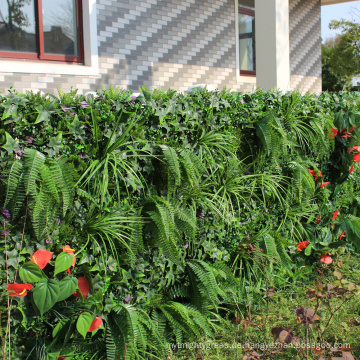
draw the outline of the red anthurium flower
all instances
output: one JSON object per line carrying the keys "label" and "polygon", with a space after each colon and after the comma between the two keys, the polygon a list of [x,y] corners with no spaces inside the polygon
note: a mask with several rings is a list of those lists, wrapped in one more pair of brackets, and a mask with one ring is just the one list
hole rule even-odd
{"label": "red anthurium flower", "polygon": [[353,157],[353,161],[358,162],[360,162],[360,153],[356,154],[354,154]]}
{"label": "red anthurium flower", "polygon": [[340,137],[342,138],[346,138],[351,137],[352,134],[348,132],[345,132],[347,133],[343,133],[345,134]]}
{"label": "red anthurium flower", "polygon": [[[86,277],[79,277],[78,280],[78,286],[79,290],[85,299],[86,298],[87,298],[89,291],[89,283]],[[79,293],[77,291],[72,294],[76,297],[80,297]]]}
{"label": "red anthurium flower", "polygon": [[311,170],[312,169],[307,169],[310,173],[311,175],[316,176],[316,175],[315,171]]}
{"label": "red anthurium flower", "polygon": [[350,153],[352,151],[356,151],[360,152],[360,146],[353,146],[349,149],[348,153]]}
{"label": "red anthurium flower", "polygon": [[331,182],[324,182],[326,183],[322,183],[320,186],[320,188],[322,188],[329,184]]}
{"label": "red anthurium flower", "polygon": [[331,264],[333,260],[330,256],[327,255],[331,255],[331,253],[327,252],[329,253],[323,254],[321,255],[320,260],[322,262],[326,264]]}
{"label": "red anthurium flower", "polygon": [[63,247],[63,251],[65,251],[74,256],[72,264],[72,267],[74,267],[76,262],[76,257],[74,255],[74,251],[76,250],[71,249],[69,245],[67,245]]}
{"label": "red anthurium flower", "polygon": [[321,216],[319,216],[316,221],[317,225],[319,222],[320,224]]}
{"label": "red anthurium flower", "polygon": [[8,284],[8,291],[12,291],[9,295],[9,296],[16,297],[16,296],[23,297],[27,295],[27,290],[31,290],[32,289],[32,285],[30,284],[19,284],[13,283],[15,284]]}
{"label": "red anthurium flower", "polygon": [[335,219],[338,215],[339,211],[338,209],[333,213],[332,220],[336,220]]}
{"label": "red anthurium flower", "polygon": [[33,255],[30,261],[36,264],[42,269],[46,266],[51,259],[52,257],[53,252],[51,252],[44,250],[37,250]]}
{"label": "red anthurium flower", "polygon": [[297,251],[301,251],[301,250],[306,248],[308,246],[309,242],[310,241],[302,241],[304,242],[299,242],[297,245]]}
{"label": "red anthurium flower", "polygon": [[344,230],[340,236],[340,241],[344,236],[345,238],[345,234],[346,230]]}
{"label": "red anthurium flower", "polygon": [[331,128],[330,131],[329,135],[329,139],[331,139],[335,138],[339,131],[338,129]]}
{"label": "red anthurium flower", "polygon": [[93,321],[88,331],[89,332],[95,331],[95,330],[101,326],[103,322],[101,318],[100,317],[96,317]]}
{"label": "red anthurium flower", "polygon": [[354,168],[354,163],[353,163],[349,171],[349,173],[353,173],[352,172]]}
{"label": "red anthurium flower", "polygon": [[306,169],[310,172],[311,176],[312,174],[315,178],[315,182],[318,178],[318,177],[316,173],[314,173],[316,172],[310,169]]}

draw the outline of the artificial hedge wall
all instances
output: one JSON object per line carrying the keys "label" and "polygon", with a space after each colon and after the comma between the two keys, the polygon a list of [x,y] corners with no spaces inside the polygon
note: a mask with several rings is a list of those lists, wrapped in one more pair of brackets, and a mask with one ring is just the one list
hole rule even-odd
{"label": "artificial hedge wall", "polygon": [[[36,94],[19,94],[12,90],[0,96],[0,182],[1,238],[1,339],[5,356],[9,350],[14,358],[41,359],[75,358],[80,359],[146,359],[172,353],[168,344],[212,335],[222,327],[220,319],[231,319],[251,300],[253,304],[262,302],[265,283],[269,281],[277,288],[294,279],[308,281],[312,265],[320,263],[329,266],[343,251],[355,251],[359,246],[360,226],[358,189],[360,153],[359,127],[360,121],[360,98],[358,93],[346,93],[317,95],[258,91],[252,94],[198,91],[192,94],[142,90],[140,96],[134,97],[129,91],[112,89],[100,91],[96,97],[77,96],[74,92],[43,96]],[[297,271],[306,264],[309,270]]]}

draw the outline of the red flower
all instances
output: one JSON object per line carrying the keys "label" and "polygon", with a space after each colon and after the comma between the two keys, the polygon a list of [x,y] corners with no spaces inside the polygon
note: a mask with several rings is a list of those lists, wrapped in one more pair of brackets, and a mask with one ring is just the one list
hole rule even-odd
{"label": "red flower", "polygon": [[338,129],[331,128],[330,131],[329,135],[329,139],[331,139],[335,138],[339,131]]}
{"label": "red flower", "polygon": [[354,129],[354,126],[352,126],[350,130],[350,134]]}
{"label": "red flower", "polygon": [[95,330],[101,326],[103,322],[101,318],[100,317],[96,317],[93,321],[88,331],[89,332],[95,331]]}
{"label": "red flower", "polygon": [[331,264],[333,260],[330,256],[327,255],[331,255],[331,253],[327,252],[329,253],[323,254],[321,255],[320,260],[322,262],[326,264]]}
{"label": "red flower", "polygon": [[354,154],[353,157],[353,161],[358,162],[360,162],[360,153],[356,154]]}
{"label": "red flower", "polygon": [[342,138],[346,138],[351,137],[352,134],[350,133],[345,133],[345,134],[340,137]]}
{"label": "red flower", "polygon": [[306,248],[308,246],[309,242],[310,241],[302,241],[304,242],[299,242],[297,245],[297,251],[301,251],[301,250]]}
{"label": "red flower", "polygon": [[321,216],[319,216],[316,221],[317,225],[320,221],[321,219]]}
{"label": "red flower", "polygon": [[[76,250],[71,249],[69,245],[65,245],[63,248],[63,251],[65,251],[74,256],[73,257],[72,267],[74,267],[76,262],[76,257],[74,255],[74,251]],[[70,270],[68,268],[67,272],[70,274]]]}
{"label": "red flower", "polygon": [[[89,291],[89,283],[86,277],[79,277],[78,280],[78,286],[79,290],[85,299],[86,298],[87,298]],[[76,297],[80,297],[79,293],[77,291],[72,294]]]}
{"label": "red flower", "polygon": [[332,220],[336,220],[335,219],[338,215],[339,211],[338,209],[333,213]]}
{"label": "red flower", "polygon": [[354,168],[354,163],[353,163],[349,171],[349,173],[353,173],[352,172]]}
{"label": "red flower", "polygon": [[19,284],[13,283],[15,284],[7,284],[8,286],[8,291],[13,291],[8,295],[13,297],[18,296],[23,297],[27,295],[27,290],[31,290],[32,289],[32,285],[30,284]]}
{"label": "red flower", "polygon": [[319,171],[318,175],[321,177],[322,177],[322,173]]}
{"label": "red flower", "polygon": [[320,188],[322,188],[329,184],[331,182],[324,182],[326,183],[322,183],[320,186]]}
{"label": "red flower", "polygon": [[340,241],[344,236],[345,238],[345,234],[346,230],[344,230],[340,236]]}
{"label": "red flower", "polygon": [[57,360],[66,360],[66,357],[61,356],[57,358],[59,359]]}
{"label": "red flower", "polygon": [[[306,169],[310,172],[310,174],[314,176],[316,178],[314,180],[316,181],[318,178],[317,174],[315,173],[316,172],[310,169]],[[320,176],[322,176],[321,174]]]}
{"label": "red flower", "polygon": [[51,252],[44,250],[37,250],[33,255],[30,261],[36,264],[42,269],[46,266],[51,259],[52,257],[53,252]]}
{"label": "red flower", "polygon": [[360,152],[360,146],[353,146],[349,149],[348,153],[350,153],[352,151],[356,151]]}

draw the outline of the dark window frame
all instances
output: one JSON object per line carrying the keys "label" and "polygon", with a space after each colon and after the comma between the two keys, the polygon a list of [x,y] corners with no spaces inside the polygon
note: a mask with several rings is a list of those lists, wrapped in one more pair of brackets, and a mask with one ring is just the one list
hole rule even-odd
{"label": "dark window frame", "polygon": [[82,9],[82,0],[76,0],[77,19],[78,31],[79,56],[73,56],[57,54],[46,54],[44,50],[44,36],[43,27],[42,4],[42,0],[35,0],[36,31],[36,37],[38,52],[36,53],[16,52],[12,52],[0,51],[0,58],[9,59],[25,59],[37,61],[50,61],[71,63],[84,64],[84,49],[83,32]]}
{"label": "dark window frame", "polygon": [[[253,65],[256,70],[256,54],[255,47],[256,46],[255,41],[255,23],[254,21],[252,31],[251,33],[243,34],[239,34],[239,38],[238,40],[240,45],[240,40],[243,39],[248,38],[252,38],[253,42],[252,41],[253,47],[253,55],[254,53],[253,60]],[[250,9],[239,6],[238,9],[238,13],[241,14],[251,16],[255,18],[255,10]],[[240,68],[240,75],[252,76],[256,76],[256,71],[242,70]],[[247,35],[251,35],[251,37],[249,36]]]}

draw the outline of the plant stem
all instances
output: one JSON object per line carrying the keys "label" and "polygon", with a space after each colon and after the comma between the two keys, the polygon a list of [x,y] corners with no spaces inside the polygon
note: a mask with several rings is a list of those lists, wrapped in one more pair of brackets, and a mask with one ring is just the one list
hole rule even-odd
{"label": "plant stem", "polygon": [[[351,297],[349,298],[344,298],[346,299],[342,302],[343,303],[339,305],[339,307],[332,312],[326,325],[323,331],[320,336],[323,337],[324,334],[327,329],[328,326],[334,315],[345,303],[346,302],[351,299]],[[352,298],[354,296],[353,294]]]}
{"label": "plant stem", "polygon": [[[10,310],[9,312],[10,307],[9,300],[9,296],[8,298],[8,317],[6,325],[6,330],[4,339],[3,354],[3,359],[5,360],[6,358],[7,343],[8,333],[9,331],[9,340],[10,338],[10,328],[9,330],[10,324]],[[6,230],[6,222],[4,219],[4,232],[5,252],[5,257],[6,277],[6,284],[8,284],[8,262],[7,251]],[[9,346],[10,348],[10,343]],[[10,356],[9,359],[10,360]]]}

